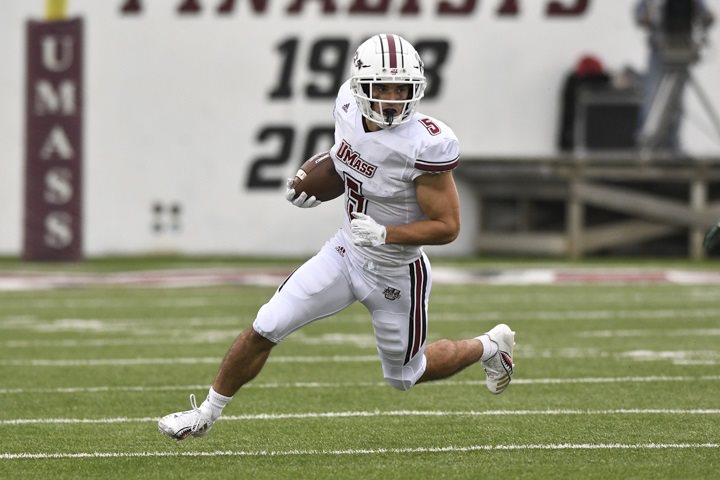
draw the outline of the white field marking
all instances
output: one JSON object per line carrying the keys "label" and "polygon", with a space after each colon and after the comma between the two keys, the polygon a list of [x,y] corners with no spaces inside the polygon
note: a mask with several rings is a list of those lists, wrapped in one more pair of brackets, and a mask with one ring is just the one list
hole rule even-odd
{"label": "white field marking", "polygon": [[[0,291],[39,290],[71,286],[80,287],[106,287],[111,286],[147,288],[155,287],[170,288],[234,284],[276,286],[290,273],[287,269],[260,269],[189,268],[185,269],[100,273],[64,272],[39,272],[17,271],[0,274]],[[434,281],[438,283],[458,284],[482,284],[505,285],[552,284],[558,282],[565,284],[586,284],[590,281],[614,284],[623,283],[639,284],[648,279],[654,283],[713,284],[720,283],[720,275],[714,272],[652,269],[614,268],[560,269],[551,267],[522,269],[517,268],[471,269],[461,269],[448,266],[437,266],[434,270]]]}
{"label": "white field marking", "polygon": [[[0,343],[4,348],[64,348],[121,346],[134,345],[186,345],[225,343],[238,335],[240,329],[209,329],[198,319],[194,319],[198,324],[205,327],[202,331],[194,332],[188,336],[188,330],[158,330],[129,328],[126,333],[133,334],[132,338],[120,338],[94,339],[31,340],[10,340]],[[574,335],[580,338],[661,337],[707,337],[720,336],[720,328],[697,328],[664,330],[650,329],[584,331]],[[288,341],[294,344],[311,345],[348,345],[360,348],[375,348],[375,337],[370,334],[350,334],[332,333],[320,335],[307,335],[300,331],[295,333]],[[563,349],[561,353],[556,350],[552,353],[568,357],[599,356],[599,353],[588,350],[573,350]],[[97,332],[105,331],[104,327],[91,324],[78,323],[73,326],[80,330],[93,330]],[[63,330],[71,330],[71,325],[63,324]],[[538,355],[545,357],[551,356],[548,351]],[[107,328],[114,333],[119,333],[117,329]],[[57,330],[61,330],[60,326],[56,326]]]}
{"label": "white field marking", "polygon": [[[478,311],[471,313],[449,313],[432,315],[430,322],[487,322],[487,323],[526,321],[574,321],[635,319],[678,320],[687,321],[695,319],[720,318],[720,308],[708,309],[657,309],[616,311],[604,310],[560,311],[510,311],[498,312]],[[9,321],[0,317],[0,329],[21,331],[26,330],[44,332],[65,331],[128,332],[135,336],[157,336],[161,331],[163,335],[189,335],[186,324],[184,329],[158,329],[163,325],[172,325],[179,320],[173,319],[150,320],[146,319],[101,320],[93,319],[59,319],[48,321],[38,321],[25,318],[8,317]],[[346,315],[336,321],[368,324],[371,320],[369,314],[358,314]],[[213,317],[208,317],[204,321],[194,318],[189,326],[196,326],[201,329],[213,324]],[[228,322],[232,325],[238,325],[238,334],[240,326],[244,324],[241,319],[225,317],[221,317],[221,322]],[[157,329],[147,328],[154,325]],[[141,323],[143,327],[137,328]]]}
{"label": "white field marking", "polygon": [[163,299],[139,299],[133,295],[126,300],[119,300],[115,297],[86,299],[44,299],[8,300],[0,296],[0,301],[4,308],[26,311],[51,310],[70,308],[77,310],[96,310],[100,309],[107,310],[122,310],[142,308],[184,309],[192,309],[223,308],[252,308],[257,309],[269,299],[271,294],[261,299],[257,298],[245,301],[241,299],[229,299],[218,300],[211,297],[182,297]]}
{"label": "white field marking", "polygon": [[602,330],[580,332],[574,335],[581,338],[606,338],[629,337],[670,337],[693,336],[707,337],[708,336],[720,336],[720,328],[698,328],[696,329],[675,329],[669,330],[665,329],[661,330],[656,329],[612,330]]}
{"label": "white field marking", "polygon": [[678,361],[701,362],[717,362],[720,358],[720,351],[712,350],[680,351],[665,351],[643,350],[634,350],[620,353],[619,356],[633,359],[639,361],[652,361],[665,360]]}
{"label": "white field marking", "polygon": [[675,365],[715,365],[720,364],[720,351],[714,350],[666,351],[640,350],[610,353],[596,348],[560,348],[552,350],[537,350],[530,346],[525,346],[515,351],[520,351],[519,357],[525,359],[556,358],[573,358],[577,359],[588,358],[612,358],[629,359],[633,361],[669,361]]}
{"label": "white field marking", "polygon": [[[432,313],[429,319],[430,323],[435,322],[502,322],[506,323],[518,321],[577,321],[600,320],[633,320],[637,319],[685,321],[695,319],[715,319],[720,318],[720,308],[655,309],[621,310],[584,310],[562,311],[539,311],[535,310],[519,311],[485,311],[480,308],[467,313]],[[349,322],[366,323],[370,321],[369,314],[343,316],[341,322]]]}
{"label": "white field marking", "polygon": [[684,449],[720,449],[720,444],[714,443],[685,443],[681,444],[667,443],[621,444],[603,444],[583,443],[577,444],[565,443],[563,444],[505,444],[458,446],[422,447],[359,449],[323,450],[308,449],[304,450],[212,451],[101,452],[57,453],[0,453],[0,460],[12,460],[77,459],[116,458],[201,457],[273,457],[296,456],[343,456],[412,454],[423,453],[468,453],[482,451],[552,450],[661,450]]}
{"label": "white field marking", "polygon": [[[76,309],[134,309],[140,306],[160,308],[193,308],[219,305],[228,306],[237,306],[240,302],[216,302],[207,297],[189,297],[181,296],[170,298],[160,298],[154,297],[141,299],[133,296],[128,300],[121,300],[116,297],[100,298],[50,298],[40,299],[36,298],[14,299],[9,301],[3,297],[2,304],[7,308],[20,308],[24,310],[69,308]],[[247,303],[251,306],[256,303]]]}
{"label": "white field marking", "polygon": [[[702,365],[714,365],[720,362],[720,351],[712,350],[672,351],[663,351],[641,350],[611,353],[594,348],[561,348],[549,350],[536,350],[531,346],[518,349],[520,357],[526,360],[532,359],[555,358],[619,358],[637,361],[671,361],[677,364],[696,364],[686,362],[697,362]],[[0,360],[0,366],[25,367],[49,367],[118,366],[168,365],[177,364],[189,365],[204,364],[219,364],[221,357],[136,357],[134,358],[96,358],[74,359],[6,359]],[[377,355],[329,355],[327,356],[271,356],[267,361],[273,363],[356,363],[379,362]]]}
{"label": "white field marking", "polygon": [[681,300],[691,300],[695,302],[718,302],[717,286],[703,288],[699,287],[675,289],[671,296],[666,293],[651,291],[641,291],[625,288],[621,290],[610,292],[595,292],[589,293],[585,290],[556,289],[543,292],[530,292],[514,293],[487,291],[480,290],[479,293],[463,294],[444,290],[432,292],[431,299],[432,303],[448,304],[452,305],[474,303],[481,305],[506,304],[517,305],[519,301],[533,306],[542,303],[556,305],[561,302],[564,304],[597,305],[609,304],[613,305],[624,304],[633,304],[664,303],[674,306]]}
{"label": "white field marking", "polygon": [[[111,346],[189,345],[226,343],[238,335],[240,329],[204,329],[190,333],[186,329],[180,330],[135,328],[121,331],[107,329],[113,333],[113,338],[73,339],[52,340],[48,339],[18,340],[9,340],[0,342],[0,346],[10,349],[37,348],[51,349],[78,348],[99,348]],[[286,341],[293,344],[329,346],[347,345],[359,348],[375,348],[375,337],[370,334],[346,334],[334,333],[319,335],[307,335],[302,332],[297,332]],[[578,337],[599,337],[610,338],[620,336],[651,336],[655,330],[619,331],[619,335],[613,335],[613,330],[584,332],[577,334]],[[707,336],[720,335],[720,329],[672,330],[686,336]],[[569,356],[598,356],[597,352],[581,351]],[[653,336],[675,336],[664,331]],[[98,333],[106,332],[102,327],[96,327],[94,331]],[[76,325],[77,327],[90,329],[90,325]],[[130,337],[118,337],[124,332]]]}
{"label": "white field marking", "polygon": [[132,324],[117,322],[119,323],[108,322],[103,320],[95,319],[60,318],[49,321],[36,321],[26,327],[27,329],[38,332],[45,332],[49,333],[66,331],[85,332],[93,332],[97,333],[106,332],[124,332],[132,329]]}
{"label": "white field marking", "polygon": [[[93,332],[99,335],[105,335],[107,338],[68,338],[61,340],[52,340],[53,336],[51,331],[30,328],[25,330],[49,335],[36,335],[34,340],[8,340],[0,342],[0,346],[5,345],[14,348],[24,348],[36,346],[45,347],[62,347],[66,341],[73,341],[80,342],[79,345],[86,341],[90,342],[88,346],[103,346],[102,341],[107,341],[109,346],[116,342],[120,345],[128,341],[139,340],[139,343],[148,342],[145,344],[162,344],[166,343],[175,344],[185,343],[190,344],[206,343],[203,339],[210,340],[211,343],[220,338],[235,337],[243,330],[244,326],[239,326],[235,328],[199,328],[195,329],[189,328],[182,329],[160,328],[147,328],[139,326],[135,328],[109,329],[105,330],[100,329]],[[61,330],[56,330],[82,335],[86,331]]]}
{"label": "white field marking", "polygon": [[433,280],[439,283],[456,284],[519,285],[549,285],[553,284],[568,285],[580,285],[595,284],[608,285],[628,284],[633,285],[654,284],[720,284],[720,273],[709,271],[669,270],[653,268],[561,268],[548,267],[530,268],[461,269],[440,266],[433,269]]}
{"label": "white field marking", "polygon": [[[239,332],[238,328],[228,330],[204,330],[188,336],[187,331],[183,331],[183,335],[178,338],[157,338],[168,336],[168,331],[166,330],[156,335],[145,338],[77,339],[51,340],[10,340],[0,344],[8,348],[79,348],[136,345],[184,345],[224,343],[236,337]],[[292,335],[292,344],[315,345],[350,345],[361,348],[375,348],[374,336],[367,334],[327,334],[315,336],[308,336],[299,331]]]}
{"label": "white field marking", "polygon": [[[550,290],[539,292],[528,292],[521,297],[529,302],[540,302],[555,303],[561,300],[581,302],[585,300],[613,303],[618,300],[629,301],[660,301],[691,297],[695,295],[712,298],[711,292],[717,286],[677,288],[672,299],[668,299],[667,295],[656,291],[632,290],[620,288],[616,291],[588,294],[584,289],[564,288],[560,291]],[[0,288],[0,299],[5,306],[16,308],[31,308],[45,309],[69,306],[81,308],[86,306],[115,308],[128,306],[127,301],[120,300],[114,291],[104,292],[93,291],[89,294],[83,290],[76,295],[72,292],[64,291],[61,297],[56,291],[43,292],[21,293],[4,292]],[[175,299],[184,299],[188,302],[200,302],[209,300],[210,304],[235,305],[255,305],[258,299],[245,300],[241,297],[233,297],[227,294],[209,291],[187,295],[187,292],[166,290],[167,295],[159,297],[157,290],[131,290],[129,296],[137,303],[144,302],[171,302]],[[433,291],[432,298],[447,303],[460,301],[465,302],[472,300],[486,302],[514,303],[517,299],[517,294],[505,291],[498,292],[473,288],[472,293],[462,294],[458,292],[463,286]],[[268,298],[273,294],[269,292]]]}
{"label": "white field marking", "polygon": [[132,287],[147,289],[152,288],[179,288],[224,285],[237,285],[278,286],[289,273],[285,271],[238,269],[210,268],[188,268],[167,270],[105,273],[31,272],[16,271],[0,275],[0,291],[25,291],[44,290],[65,287],[105,287],[116,286],[125,288]]}
{"label": "white field marking", "polygon": [[[688,382],[713,381],[720,381],[720,375],[706,375],[702,376],[653,376],[605,377],[558,378],[516,379],[512,381],[513,385],[547,385],[582,384],[639,383]],[[201,391],[208,390],[211,385],[175,385],[171,386],[111,386],[77,387],[35,388],[0,388],[0,394],[61,394],[121,392],[136,392],[141,393],[153,391]],[[377,382],[300,382],[278,383],[252,383],[245,385],[243,389],[304,389],[325,388],[330,389],[367,388],[372,387],[387,388],[387,383],[379,381]],[[463,381],[445,380],[425,383],[422,388],[457,386],[485,386],[485,380],[467,380]]]}
{"label": "white field marking", "polygon": [[[205,319],[194,318],[187,324],[183,322],[183,328],[167,328],[167,325],[180,324],[179,319],[148,320],[144,319],[101,320],[93,319],[62,319],[37,321],[26,318],[14,318],[10,321],[4,321],[0,317],[0,330],[33,331],[44,333],[63,331],[92,331],[97,333],[108,332],[116,334],[123,332],[134,337],[170,337],[187,338],[194,335],[202,335],[202,330],[217,324],[228,324],[238,327],[225,330],[225,334],[238,334],[245,322],[240,318],[222,317],[216,322],[212,316]],[[430,322],[485,322],[489,323],[527,321],[574,321],[636,319],[678,320],[689,321],[695,319],[720,318],[720,309],[655,310],[614,312],[601,310],[597,311],[547,312],[496,312],[450,313],[431,316]],[[371,320],[369,314],[351,314],[333,320],[345,323],[369,324]],[[192,327],[197,327],[198,333]]]}
{"label": "white field marking", "polygon": [[235,316],[209,316],[200,317],[196,316],[190,317],[136,318],[70,318],[38,319],[33,316],[10,316],[6,317],[0,316],[0,329],[9,329],[42,331],[79,330],[98,330],[103,328],[117,330],[123,329],[131,331],[139,327],[153,326],[158,327],[166,327],[170,325],[180,325],[185,328],[190,327],[229,326],[234,325],[239,328],[244,325],[242,318]]}
{"label": "white field marking", "polygon": [[[36,366],[40,367],[115,366],[123,366],[189,364],[218,364],[222,359],[218,357],[170,357],[166,358],[118,358],[112,359],[106,358],[84,359],[38,359],[16,360],[10,359],[0,360],[0,366]],[[269,358],[268,362],[277,363],[350,363],[379,362],[377,355],[366,355],[352,356],[335,355],[331,356],[278,356]]]}
{"label": "white field marking", "polygon": [[104,347],[113,346],[186,345],[201,344],[226,343],[236,337],[240,333],[236,330],[219,331],[215,330],[194,333],[188,338],[186,334],[183,338],[160,338],[148,336],[145,338],[125,338],[93,339],[75,340],[71,339],[61,340],[10,340],[0,344],[7,348],[77,348]]}
{"label": "white field marking", "polygon": [[713,271],[695,271],[673,270],[668,270],[666,273],[667,280],[671,283],[676,284],[716,284],[720,283],[720,273]]}
{"label": "white field marking", "polygon": [[[223,416],[217,421],[265,421],[318,419],[396,417],[474,417],[497,416],[553,416],[576,415],[720,415],[720,409],[665,409],[614,409],[594,410],[572,409],[516,410],[454,411],[423,410],[367,411],[276,413],[271,414],[267,413]],[[113,424],[158,422],[159,417],[113,417],[109,418],[46,418],[8,419],[0,420],[0,426],[10,425],[14,426],[23,425],[72,424]]]}
{"label": "white field marking", "polygon": [[[155,295],[141,298],[134,294],[132,303],[118,299],[114,296],[98,297],[98,293],[90,298],[85,296],[72,298],[64,297],[39,298],[37,295],[29,298],[25,295],[19,297],[6,294],[0,295],[3,306],[7,308],[36,309],[56,309],[64,307],[78,309],[90,308],[95,309],[99,308],[112,309],[135,307],[140,303],[144,306],[169,307],[247,307],[260,306],[265,300],[235,298],[230,301],[223,294],[220,301],[210,292],[200,296],[190,296],[158,298]],[[650,302],[668,303],[675,306],[680,299],[689,299],[696,301],[718,302],[717,286],[704,288],[700,287],[679,289],[671,296],[655,292],[641,292],[630,290],[614,293],[594,293],[590,295],[582,292],[574,293],[563,288],[562,292],[524,293],[521,301],[535,305],[542,303],[556,304],[561,301],[565,303],[574,302],[584,305],[593,304],[646,304]],[[433,304],[459,304],[477,303],[485,306],[494,304],[518,304],[518,294],[495,292],[463,295],[441,291],[433,293],[431,300]]]}

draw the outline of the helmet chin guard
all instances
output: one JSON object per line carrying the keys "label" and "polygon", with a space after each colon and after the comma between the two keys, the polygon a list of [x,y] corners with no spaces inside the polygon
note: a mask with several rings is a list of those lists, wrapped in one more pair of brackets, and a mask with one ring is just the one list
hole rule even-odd
{"label": "helmet chin guard", "polygon": [[[424,93],[426,85],[423,62],[414,47],[406,39],[394,34],[379,34],[370,38],[360,45],[355,53],[351,69],[350,87],[362,116],[383,128],[391,128],[406,122],[410,119]],[[384,100],[374,97],[374,84],[397,84],[410,85],[408,99],[400,100]],[[375,103],[401,105],[401,111],[397,112],[393,109],[380,107],[381,114],[372,108]]]}

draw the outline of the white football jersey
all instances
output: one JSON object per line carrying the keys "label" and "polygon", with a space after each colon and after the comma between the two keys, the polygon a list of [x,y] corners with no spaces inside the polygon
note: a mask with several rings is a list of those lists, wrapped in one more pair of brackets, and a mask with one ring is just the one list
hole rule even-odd
{"label": "white football jersey", "polygon": [[[330,151],[336,169],[345,182],[345,216],[342,229],[348,241],[352,245],[352,236],[350,228],[351,212],[364,212],[382,225],[408,224],[426,219],[417,202],[414,180],[420,175],[444,172],[454,169],[459,164],[459,142],[452,130],[443,122],[418,112],[414,113],[411,120],[396,127],[372,132],[366,132],[361,115],[347,81],[340,88],[333,113],[335,120],[335,143]],[[356,253],[368,260],[383,265],[399,265],[411,263],[423,254],[421,247],[410,245],[384,245],[377,247],[356,247]]]}

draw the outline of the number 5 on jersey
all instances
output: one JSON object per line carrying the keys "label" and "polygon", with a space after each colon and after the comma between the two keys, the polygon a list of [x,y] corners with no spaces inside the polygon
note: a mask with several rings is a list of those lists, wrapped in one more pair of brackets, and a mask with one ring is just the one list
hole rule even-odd
{"label": "number 5 on jersey", "polygon": [[348,218],[352,219],[352,212],[366,213],[367,204],[367,200],[362,193],[362,182],[360,182],[345,173],[345,182],[347,195],[346,196],[346,211],[348,215]]}

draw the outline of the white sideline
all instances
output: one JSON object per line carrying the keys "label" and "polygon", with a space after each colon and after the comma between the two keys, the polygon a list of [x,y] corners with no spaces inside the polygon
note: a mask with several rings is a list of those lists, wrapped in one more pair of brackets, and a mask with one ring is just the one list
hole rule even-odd
{"label": "white sideline", "polygon": [[[464,322],[468,320],[494,322],[499,320],[510,321],[577,321],[600,320],[645,319],[696,319],[717,318],[720,314],[720,308],[711,307],[701,308],[655,308],[628,310],[591,309],[562,311],[552,310],[488,310],[474,312],[471,318],[469,313],[448,313],[433,315],[430,321],[443,322]],[[118,319],[107,318],[103,320],[97,319],[72,319],[38,320],[34,317],[20,318],[16,316],[0,316],[0,327],[4,329],[52,331],[59,330],[99,330],[105,324],[116,327],[118,322],[125,322],[129,325],[121,325],[112,331],[121,331],[136,328],[140,322],[145,326],[160,323],[156,321],[149,322],[143,319],[126,318]],[[369,316],[364,314],[352,314],[344,317],[343,321],[361,323],[368,322]],[[225,317],[216,317],[209,316],[204,319],[212,324],[214,318],[224,325],[234,325]],[[82,322],[95,322],[84,326]],[[33,305],[27,305],[25,309],[29,309]],[[182,331],[181,328],[170,331]],[[238,329],[241,324],[236,322]],[[197,320],[193,317],[190,322]]]}
{"label": "white sideline", "polygon": [[[0,273],[0,291],[27,291],[53,289],[62,287],[111,286],[150,288],[177,288],[216,285],[239,284],[275,287],[289,274],[291,269],[283,268],[262,270],[237,268],[184,268],[164,270],[149,270],[130,272],[32,272],[20,270]],[[541,268],[464,269],[438,265],[433,270],[434,283],[443,284],[539,285],[560,284],[566,285],[607,284],[636,284],[641,283],[695,285],[716,285],[720,283],[720,273],[709,271],[680,270],[653,268],[555,268],[551,267]]]}
{"label": "white sideline", "polygon": [[523,444],[426,447],[364,449],[324,450],[280,450],[270,451],[266,450],[254,451],[180,451],[130,452],[91,452],[69,453],[0,453],[0,459],[5,460],[28,459],[73,459],[147,457],[271,457],[294,456],[310,456],[325,455],[329,456],[428,453],[464,453],[482,451],[546,450],[653,450],[676,449],[720,449],[720,444],[714,443],[679,444],[650,443],[642,444],[593,444],[589,443],[573,444]]}
{"label": "white sideline", "polygon": [[[199,364],[217,364],[221,361],[221,357],[165,357],[163,358],[116,358],[72,359],[56,359],[0,360],[0,366],[32,366],[55,367],[80,366],[129,366],[152,365]],[[379,362],[377,355],[365,355],[351,356],[335,355],[333,356],[278,356],[270,358],[267,362],[276,363],[305,363],[332,362],[336,363],[373,362]]]}
{"label": "white sideline", "polygon": [[[513,380],[513,385],[548,385],[581,384],[634,383],[720,381],[720,375],[705,375],[701,376],[644,376],[608,377],[552,378],[522,378]],[[83,387],[29,388],[0,388],[0,394],[35,394],[129,392],[172,391],[184,391],[207,390],[210,385],[172,385],[168,386],[105,386]],[[388,387],[384,381],[376,382],[320,382],[252,383],[248,384],[242,388],[276,389],[313,388],[349,388]],[[486,385],[484,380],[445,380],[426,383],[423,388],[434,387]]]}
{"label": "white sideline", "polygon": [[[413,410],[379,411],[316,412],[294,413],[231,415],[223,416],[218,420],[225,421],[282,420],[292,419],[296,420],[326,418],[358,418],[415,416],[420,417],[446,417],[450,416],[463,417],[501,416],[558,415],[690,415],[720,415],[720,409],[617,409],[595,410],[569,409],[548,409],[544,410],[497,410],[475,411],[443,411],[431,410],[423,411]],[[116,417],[114,418],[46,418],[12,419],[0,420],[0,426],[7,425],[86,424],[111,424],[156,422],[160,419],[156,417]]]}
{"label": "white sideline", "polygon": [[[637,350],[610,354],[594,348],[577,349],[573,348],[561,348],[553,350],[535,350],[531,347],[526,347],[521,355],[524,360],[536,358],[601,358],[616,357],[624,360],[643,361],[666,361],[681,365],[701,364],[706,365],[717,365],[720,361],[720,350],[667,351]],[[134,358],[85,358],[63,359],[34,358],[24,359],[0,359],[0,366],[23,367],[95,367],[99,366],[120,367],[155,365],[199,365],[203,364],[218,365],[222,359],[218,357],[136,357]],[[285,356],[279,355],[269,357],[268,363],[289,363],[293,364],[306,363],[377,363],[380,359],[375,355],[301,355]]]}

